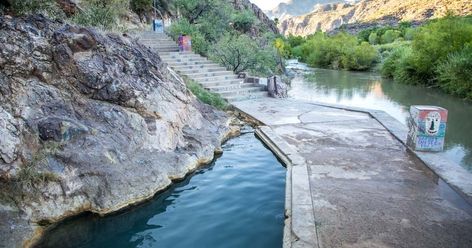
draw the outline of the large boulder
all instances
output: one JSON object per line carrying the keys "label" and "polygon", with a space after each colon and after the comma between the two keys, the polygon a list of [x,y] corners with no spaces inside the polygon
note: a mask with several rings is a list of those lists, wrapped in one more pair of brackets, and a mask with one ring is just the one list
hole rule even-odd
{"label": "large boulder", "polygon": [[151,197],[157,192],[167,187],[173,180],[181,178],[201,164],[212,160],[214,152],[231,133],[226,114],[201,103],[188,91],[184,83],[161,61],[159,56],[130,38],[115,34],[103,34],[93,30],[49,20],[41,16],[14,18],[0,15],[0,239],[0,247],[29,246],[45,226],[85,211],[106,214]]}

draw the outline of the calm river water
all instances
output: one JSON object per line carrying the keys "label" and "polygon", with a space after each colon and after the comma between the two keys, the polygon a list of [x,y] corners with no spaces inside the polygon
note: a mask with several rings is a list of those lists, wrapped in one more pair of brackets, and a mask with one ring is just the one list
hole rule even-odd
{"label": "calm river water", "polygon": [[311,69],[295,60],[289,60],[288,69],[296,72],[289,95],[293,98],[305,100],[382,110],[405,124],[408,116],[409,106],[414,105],[434,105],[446,108],[449,112],[449,117],[447,127],[445,155],[450,159],[472,172],[472,103],[443,93],[438,90],[396,83],[391,80],[384,79],[376,73],[362,72],[354,72],[320,69]]}
{"label": "calm river water", "polygon": [[246,134],[229,141],[223,147],[224,153],[210,165],[199,170],[185,180],[174,185],[164,193],[157,196],[151,201],[129,209],[118,214],[102,218],[94,215],[83,216],[64,222],[49,232],[37,247],[86,248],[122,247],[205,248],[282,247],[284,217],[285,169],[270,151],[252,134]]}

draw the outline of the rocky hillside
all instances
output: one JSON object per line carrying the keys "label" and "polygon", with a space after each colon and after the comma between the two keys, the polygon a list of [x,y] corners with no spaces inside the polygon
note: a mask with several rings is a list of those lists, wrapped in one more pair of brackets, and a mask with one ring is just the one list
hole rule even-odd
{"label": "rocky hillside", "polygon": [[311,12],[321,5],[332,3],[347,2],[343,0],[288,0],[290,1],[280,3],[278,6],[271,10],[265,13],[271,18],[277,18],[280,20],[295,16],[298,16],[310,13]]}
{"label": "rocky hillside", "polygon": [[279,33],[278,29],[274,21],[269,18],[258,6],[252,3],[248,0],[230,0],[235,9],[240,10],[247,9],[252,11],[257,19],[263,24],[268,27],[271,31],[277,34]]}
{"label": "rocky hillside", "polygon": [[15,18],[0,15],[0,119],[0,247],[13,247],[28,246],[50,224],[85,211],[106,214],[151,197],[168,186],[172,180],[181,178],[200,164],[209,162],[223,140],[232,134],[225,114],[199,102],[187,89],[184,83],[160,60],[159,56],[130,38],[115,34],[103,34],[93,30],[53,21],[37,16]]}
{"label": "rocky hillside", "polygon": [[306,15],[289,18],[280,23],[279,29],[286,35],[290,34],[306,36],[317,31],[330,31],[339,27],[344,24],[361,23],[397,23],[400,21],[423,21],[428,19],[444,17],[450,11],[457,15],[468,15],[472,14],[472,0],[362,0],[355,4],[348,4],[344,3],[338,4],[328,4],[320,7],[311,13]]}

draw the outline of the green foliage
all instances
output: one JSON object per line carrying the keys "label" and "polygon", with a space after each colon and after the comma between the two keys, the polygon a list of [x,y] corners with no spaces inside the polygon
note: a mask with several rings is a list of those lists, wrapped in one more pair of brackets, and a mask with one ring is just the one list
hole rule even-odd
{"label": "green foliage", "polygon": [[287,42],[282,38],[276,38],[274,41],[274,46],[276,49],[279,55],[284,58],[289,58],[291,55],[291,47],[289,43]]}
{"label": "green foliage", "polygon": [[236,72],[246,71],[258,75],[267,75],[276,71],[276,67],[277,50],[273,48],[275,36],[270,34],[268,30],[261,25],[251,10],[235,10],[230,3],[226,1],[208,0],[199,1],[189,0],[176,0],[173,5],[179,9],[182,14],[182,18],[171,26],[170,31],[171,36],[175,39],[181,34],[186,34],[191,36],[192,40],[192,47],[195,52],[202,54]]}
{"label": "green foliage", "polygon": [[128,0],[83,0],[82,3],[85,7],[80,12],[73,17],[73,21],[78,24],[85,26],[92,26],[101,28],[109,30],[115,28],[117,24],[119,16],[126,12],[129,7],[129,3]]}
{"label": "green foliage", "polygon": [[308,37],[307,38],[306,42],[292,50],[293,55],[299,56],[301,60],[312,66],[336,69],[357,70],[366,70],[370,69],[377,58],[377,51],[368,42],[361,42],[360,45],[357,38],[351,35],[345,33],[341,33],[334,36],[329,36],[324,33],[317,33]]}
{"label": "green foliage", "polygon": [[204,55],[208,54],[208,49],[210,44],[205,37],[201,32],[196,26],[191,24],[185,19],[181,19],[173,24],[169,30],[171,37],[176,41],[180,34],[184,34],[190,36],[192,40],[192,48],[194,52]]}
{"label": "green foliage", "polygon": [[412,28],[407,28],[405,31],[404,35],[403,36],[405,40],[409,40],[410,41],[414,39],[414,36],[416,32],[416,29]]}
{"label": "green foliage", "polygon": [[214,107],[221,110],[226,110],[228,106],[227,102],[222,98],[218,94],[212,93],[206,90],[197,83],[191,80],[188,80],[187,85],[187,86],[192,93],[201,101]]}
{"label": "green foliage", "polygon": [[395,42],[391,44],[405,44],[399,47],[381,54],[385,54],[381,71],[384,76],[388,77],[392,77],[397,81],[412,84],[417,84],[435,87],[439,87],[447,92],[466,98],[472,99],[472,84],[470,75],[472,75],[472,49],[470,48],[472,43],[472,19],[465,17],[446,16],[446,18],[435,20],[430,22],[424,26],[414,30],[407,28],[404,35],[405,39],[412,39],[411,43],[409,42]]}
{"label": "green foliage", "polygon": [[139,15],[141,15],[152,9],[153,0],[131,0],[130,3],[131,9],[136,13]]}
{"label": "green foliage", "polygon": [[55,0],[11,0],[11,8],[13,12],[20,15],[36,13],[41,13],[54,18],[60,18],[64,17],[64,13],[60,9]]}
{"label": "green foliage", "polygon": [[394,42],[397,38],[401,37],[401,32],[397,30],[388,30],[381,36],[381,40],[382,44],[386,44]]}
{"label": "green foliage", "polygon": [[237,12],[233,14],[232,21],[233,27],[237,30],[244,33],[249,32],[251,28],[252,28],[256,21],[256,19],[252,11],[246,10],[238,12]]}
{"label": "green foliage", "polygon": [[368,38],[368,42],[373,45],[378,44],[378,37],[376,32],[372,32],[369,36]]}
{"label": "green foliage", "polygon": [[375,61],[378,55],[377,50],[367,42],[360,43],[362,44],[351,47],[346,47],[343,52],[341,56],[341,67],[348,70],[356,70],[361,71],[370,69]]}
{"label": "green foliage", "polygon": [[449,54],[458,52],[464,48],[465,44],[472,42],[472,23],[459,17],[449,17],[434,21],[420,28],[413,41],[412,45],[414,53],[412,64],[414,65],[416,73],[422,78],[426,79],[428,81],[422,83],[430,85],[434,85],[434,79],[436,78],[435,71],[436,65],[446,60]]}
{"label": "green foliage", "polygon": [[436,71],[438,75],[438,81],[441,88],[448,92],[467,99],[472,100],[472,43],[468,43],[465,48],[460,51],[455,53],[449,54],[446,60],[442,62],[437,66]]}
{"label": "green foliage", "polygon": [[270,48],[261,48],[257,41],[244,34],[240,35],[227,34],[213,46],[209,53],[211,59],[217,61],[224,66],[236,73],[247,71],[255,75],[268,75],[274,72],[276,65],[274,53]]}
{"label": "green foliage", "polygon": [[387,44],[393,42],[399,38],[403,38],[406,40],[411,40],[415,29],[411,28],[411,23],[407,22],[402,22],[396,27],[390,26],[382,27],[378,27],[366,29],[359,32],[357,36],[360,41],[366,41],[372,44]]}
{"label": "green foliage", "polygon": [[294,36],[290,34],[286,39],[290,47],[293,48],[302,45],[305,41],[303,37],[301,36]]}

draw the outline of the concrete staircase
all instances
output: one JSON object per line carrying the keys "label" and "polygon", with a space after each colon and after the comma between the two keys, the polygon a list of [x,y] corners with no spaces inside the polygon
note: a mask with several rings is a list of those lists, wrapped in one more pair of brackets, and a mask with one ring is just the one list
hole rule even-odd
{"label": "concrete staircase", "polygon": [[161,34],[153,32],[144,32],[139,34],[138,38],[141,43],[158,52],[162,60],[182,76],[186,76],[200,84],[204,88],[210,91],[218,94],[228,101],[239,101],[267,96],[267,92],[263,90],[264,88],[256,84],[244,83],[244,79],[239,79],[233,72],[226,69],[211,61],[206,58],[192,52],[180,52],[177,44],[170,37],[165,34]]}

